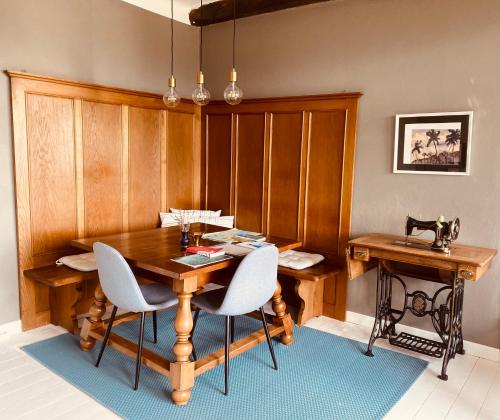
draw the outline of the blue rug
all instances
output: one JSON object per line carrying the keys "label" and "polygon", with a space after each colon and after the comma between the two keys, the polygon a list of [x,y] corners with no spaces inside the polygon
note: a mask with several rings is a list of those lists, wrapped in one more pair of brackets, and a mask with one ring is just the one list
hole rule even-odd
{"label": "blue rug", "polygon": [[[97,356],[98,346],[88,353],[79,350],[77,335],[65,334],[23,347],[24,351],[53,371],[122,417],[129,419],[208,419],[212,420],[301,419],[381,419],[410,387],[428,365],[426,361],[377,347],[373,358],[364,356],[365,344],[305,327],[295,328],[295,343],[288,347],[273,341],[280,370],[272,370],[272,361],[265,343],[231,360],[229,397],[223,396],[223,364],[196,379],[190,402],[184,407],[175,406],[169,398],[170,387],[167,379],[145,366],[142,367],[139,390],[134,392],[132,386],[136,362],[111,348],[107,348],[99,369],[93,366]],[[194,340],[199,357],[223,346],[224,318],[201,313]],[[152,324],[150,316],[146,320],[145,346],[173,359],[171,348],[175,340],[172,321],[176,311],[168,310],[158,316],[159,338],[157,346],[152,343]],[[237,338],[261,327],[260,323],[248,317],[237,317],[236,322]],[[113,328],[115,332],[135,341],[140,321],[136,320]]]}

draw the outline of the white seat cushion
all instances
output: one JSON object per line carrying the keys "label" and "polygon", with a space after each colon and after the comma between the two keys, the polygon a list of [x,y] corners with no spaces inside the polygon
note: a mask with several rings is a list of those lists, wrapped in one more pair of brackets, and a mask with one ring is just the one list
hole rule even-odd
{"label": "white seat cushion", "polygon": [[285,251],[279,254],[279,260],[278,264],[281,266],[299,270],[310,267],[324,260],[324,256],[320,254],[315,254],[290,250],[289,251]]}

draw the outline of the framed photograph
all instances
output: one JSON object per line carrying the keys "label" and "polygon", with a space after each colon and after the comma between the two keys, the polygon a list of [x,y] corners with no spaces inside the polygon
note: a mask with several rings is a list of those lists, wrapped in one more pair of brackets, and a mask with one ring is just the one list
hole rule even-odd
{"label": "framed photograph", "polygon": [[473,111],[459,112],[416,114],[396,114],[395,135],[394,160],[393,173],[430,174],[455,175],[469,175],[469,170]]}

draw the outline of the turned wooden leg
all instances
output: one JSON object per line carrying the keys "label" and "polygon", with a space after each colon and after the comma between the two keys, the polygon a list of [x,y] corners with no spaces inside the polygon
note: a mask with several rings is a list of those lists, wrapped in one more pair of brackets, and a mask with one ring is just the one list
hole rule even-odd
{"label": "turned wooden leg", "polygon": [[169,378],[172,389],[171,397],[175,404],[180,405],[185,405],[189,401],[191,394],[191,389],[194,384],[194,368],[195,364],[191,361],[192,345],[190,339],[190,335],[193,325],[193,320],[191,310],[191,302],[192,294],[196,289],[197,278],[185,279],[174,283],[174,289],[177,293],[179,301],[174,326],[176,332],[177,340],[173,347],[173,352],[176,358],[176,360],[170,364],[170,374]]}
{"label": "turned wooden leg", "polygon": [[281,342],[286,345],[292,344],[294,340],[293,335],[293,322],[291,318],[290,314],[286,313],[286,305],[282,297],[281,293],[282,289],[278,280],[276,283],[276,289],[274,294],[272,298],[272,306],[273,310],[276,314],[276,319],[277,323],[284,326],[285,330],[281,337]]}
{"label": "turned wooden leg", "polygon": [[94,295],[94,301],[89,310],[89,316],[84,321],[80,334],[81,337],[80,342],[80,346],[81,350],[86,351],[90,351],[94,346],[96,340],[88,335],[91,330],[98,326],[102,323],[102,318],[106,311],[106,305],[107,299],[100,285],[98,285],[95,290]]}

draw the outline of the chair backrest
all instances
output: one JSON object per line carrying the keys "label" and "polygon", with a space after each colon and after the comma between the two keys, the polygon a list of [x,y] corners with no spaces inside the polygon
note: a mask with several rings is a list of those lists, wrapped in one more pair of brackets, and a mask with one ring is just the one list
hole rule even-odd
{"label": "chair backrest", "polygon": [[100,283],[106,297],[117,307],[133,312],[143,312],[149,307],[143,296],[136,279],[130,267],[121,254],[115,249],[101,242],[95,242],[93,248],[96,259]]}
{"label": "chair backrest", "polygon": [[261,307],[271,298],[275,291],[276,287],[277,276],[278,256],[279,252],[275,246],[267,246],[253,251],[244,257],[237,269],[229,285],[223,301],[218,312],[225,315],[239,315],[251,312]]}

